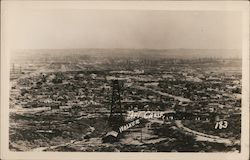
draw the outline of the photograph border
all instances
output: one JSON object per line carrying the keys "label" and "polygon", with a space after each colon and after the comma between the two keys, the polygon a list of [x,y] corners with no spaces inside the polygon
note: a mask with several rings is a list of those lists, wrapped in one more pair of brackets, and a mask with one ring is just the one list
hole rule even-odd
{"label": "photograph border", "polygon": [[[142,160],[151,159],[193,159],[191,160],[200,159],[219,159],[217,160],[226,159],[249,159],[249,3],[245,1],[221,1],[217,2],[213,1],[204,1],[202,2],[194,1],[128,1],[54,1],[1,1],[1,78],[1,156],[2,159],[17,159],[21,160],[34,159],[75,159],[100,159],[104,160],[115,159],[144,159]],[[99,152],[75,152],[71,153],[67,152],[13,152],[9,150],[9,91],[10,86],[9,81],[9,72],[10,68],[9,64],[10,56],[9,44],[7,42],[8,37],[7,33],[8,29],[5,22],[8,21],[8,8],[16,9],[21,7],[24,8],[43,9],[69,9],[104,10],[168,10],[183,11],[192,10],[201,11],[205,10],[210,11],[240,11],[242,14],[242,100],[241,149],[241,153],[204,153],[182,152],[174,153],[170,152],[162,153],[164,152],[154,153],[139,153],[123,152],[119,153]]]}

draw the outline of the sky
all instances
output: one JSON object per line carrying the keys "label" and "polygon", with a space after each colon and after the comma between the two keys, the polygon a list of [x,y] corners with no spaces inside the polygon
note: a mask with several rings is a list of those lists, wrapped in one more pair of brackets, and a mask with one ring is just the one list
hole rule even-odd
{"label": "sky", "polygon": [[153,11],[125,10],[83,10],[79,9],[75,10],[69,9],[29,9],[23,10],[21,9],[8,12],[5,22],[8,29],[7,36],[12,49],[53,49],[76,48],[134,48],[138,49],[142,48],[159,49],[241,49],[241,17],[240,12],[232,11],[165,11],[157,10]]}

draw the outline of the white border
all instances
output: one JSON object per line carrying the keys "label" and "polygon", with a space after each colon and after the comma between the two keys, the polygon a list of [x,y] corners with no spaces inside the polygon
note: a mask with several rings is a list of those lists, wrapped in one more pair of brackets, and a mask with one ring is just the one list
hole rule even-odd
{"label": "white border", "polygon": [[[100,159],[105,160],[116,159],[144,159],[142,160],[151,159],[193,159],[201,159],[205,160],[210,159],[216,159],[220,160],[225,159],[227,160],[232,159],[248,159],[249,155],[249,4],[247,1],[243,2],[222,1],[218,2],[212,1],[205,1],[201,2],[195,1],[175,1],[177,2],[169,1],[128,1],[7,1],[1,2],[1,71],[1,159],[18,159],[20,160],[35,159]],[[4,35],[8,32],[4,22],[7,21],[6,16],[9,8],[18,9],[21,7],[26,10],[30,8],[37,9],[77,9],[126,10],[198,10],[209,10],[214,11],[218,10],[229,11],[241,11],[242,13],[243,24],[242,41],[242,66],[243,72],[242,100],[242,136],[241,153],[173,153],[169,152],[163,153],[108,153],[92,152],[94,153],[86,152],[75,152],[71,153],[65,152],[10,152],[8,149],[8,127],[9,117],[8,113],[9,103],[9,64],[8,66],[9,58],[9,53],[7,41],[8,36]]]}

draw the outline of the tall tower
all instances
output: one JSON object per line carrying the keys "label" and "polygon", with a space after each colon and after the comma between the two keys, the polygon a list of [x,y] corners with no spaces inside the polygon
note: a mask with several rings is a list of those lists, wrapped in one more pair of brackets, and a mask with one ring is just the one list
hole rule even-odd
{"label": "tall tower", "polygon": [[112,94],[111,107],[109,119],[109,125],[115,130],[116,130],[123,124],[124,120],[124,118],[122,114],[122,110],[120,96],[120,88],[119,81],[117,80],[112,80]]}
{"label": "tall tower", "polygon": [[15,64],[13,62],[12,69],[13,73],[15,73]]}

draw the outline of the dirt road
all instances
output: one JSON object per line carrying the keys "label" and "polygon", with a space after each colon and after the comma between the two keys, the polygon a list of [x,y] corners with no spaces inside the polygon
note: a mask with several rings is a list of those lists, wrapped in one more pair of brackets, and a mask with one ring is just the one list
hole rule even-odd
{"label": "dirt road", "polygon": [[199,132],[193,130],[186,127],[182,124],[180,120],[176,120],[175,122],[177,127],[188,133],[190,133],[194,135],[195,135],[197,141],[205,141],[219,143],[223,143],[230,146],[233,145],[239,145],[240,143],[240,141],[233,141],[229,139],[218,137],[220,136],[215,136],[206,134]]}
{"label": "dirt road", "polygon": [[131,88],[133,88],[141,90],[146,90],[151,91],[155,93],[160,94],[160,95],[174,98],[174,99],[179,101],[182,102],[191,102],[191,100],[183,97],[177,96],[172,95],[164,92],[159,91],[149,88],[141,86],[131,86]]}

